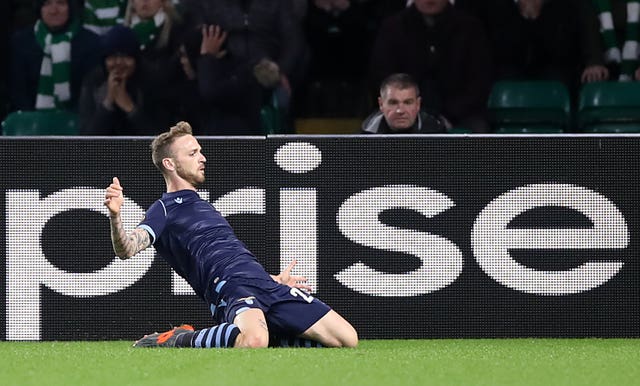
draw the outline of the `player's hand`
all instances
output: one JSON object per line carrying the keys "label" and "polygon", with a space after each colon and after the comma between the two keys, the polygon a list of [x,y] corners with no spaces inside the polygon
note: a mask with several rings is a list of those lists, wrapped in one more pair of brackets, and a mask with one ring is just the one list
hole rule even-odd
{"label": "player's hand", "polygon": [[104,204],[109,210],[111,216],[115,216],[119,215],[120,211],[122,205],[124,200],[123,193],[123,189],[117,177],[113,177],[112,183],[106,189]]}
{"label": "player's hand", "polygon": [[288,286],[305,290],[311,292],[312,288],[307,284],[307,278],[303,276],[290,275],[293,268],[298,262],[294,259],[280,274],[276,276],[272,276],[275,281]]}

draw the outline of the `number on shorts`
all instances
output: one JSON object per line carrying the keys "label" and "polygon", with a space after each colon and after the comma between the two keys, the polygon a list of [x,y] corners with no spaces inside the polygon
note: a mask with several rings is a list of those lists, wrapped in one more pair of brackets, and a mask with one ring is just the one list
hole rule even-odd
{"label": "number on shorts", "polygon": [[306,293],[298,288],[291,288],[290,290],[290,294],[295,297],[300,297],[308,303],[312,302],[314,298],[310,295]]}

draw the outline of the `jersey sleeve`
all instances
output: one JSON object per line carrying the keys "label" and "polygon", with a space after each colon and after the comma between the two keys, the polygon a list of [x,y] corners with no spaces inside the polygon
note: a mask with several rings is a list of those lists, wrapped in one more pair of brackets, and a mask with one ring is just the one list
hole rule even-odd
{"label": "jersey sleeve", "polygon": [[158,236],[160,236],[163,231],[166,224],[167,213],[166,212],[166,208],[160,199],[152,204],[147,211],[143,220],[139,223],[137,227],[146,230],[150,235],[152,240],[152,244],[154,244]]}

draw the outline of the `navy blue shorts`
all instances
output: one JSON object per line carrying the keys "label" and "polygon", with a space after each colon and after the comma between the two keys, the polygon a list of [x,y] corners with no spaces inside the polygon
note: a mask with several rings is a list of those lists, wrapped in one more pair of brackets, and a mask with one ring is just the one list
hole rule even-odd
{"label": "navy blue shorts", "polygon": [[265,315],[270,333],[292,335],[297,336],[305,331],[330,311],[330,307],[320,300],[301,290],[280,284],[272,280],[257,279],[233,278],[217,284],[216,291],[219,295],[217,305],[211,305],[213,316],[218,324],[223,322],[232,323],[237,315],[249,309],[256,308],[262,310]]}

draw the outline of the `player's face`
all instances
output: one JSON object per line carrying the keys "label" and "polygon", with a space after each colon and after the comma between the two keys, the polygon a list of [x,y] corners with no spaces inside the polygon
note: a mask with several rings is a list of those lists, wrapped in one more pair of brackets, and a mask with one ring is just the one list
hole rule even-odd
{"label": "player's face", "polygon": [[401,89],[396,87],[390,86],[386,90],[381,97],[378,98],[380,110],[384,115],[388,125],[392,131],[402,131],[407,129],[413,125],[416,119],[420,109],[420,99],[417,95],[416,90],[412,88]]}
{"label": "player's face", "polygon": [[172,149],[173,159],[175,163],[176,173],[179,177],[191,184],[192,186],[197,187],[205,181],[205,168],[206,158],[201,152],[201,148],[197,140],[191,135],[186,135],[176,139],[172,145]]}
{"label": "player's face", "polygon": [[41,18],[44,24],[51,30],[57,30],[62,28],[66,24],[69,19],[69,11],[68,0],[46,0],[43,5],[41,9]]}

